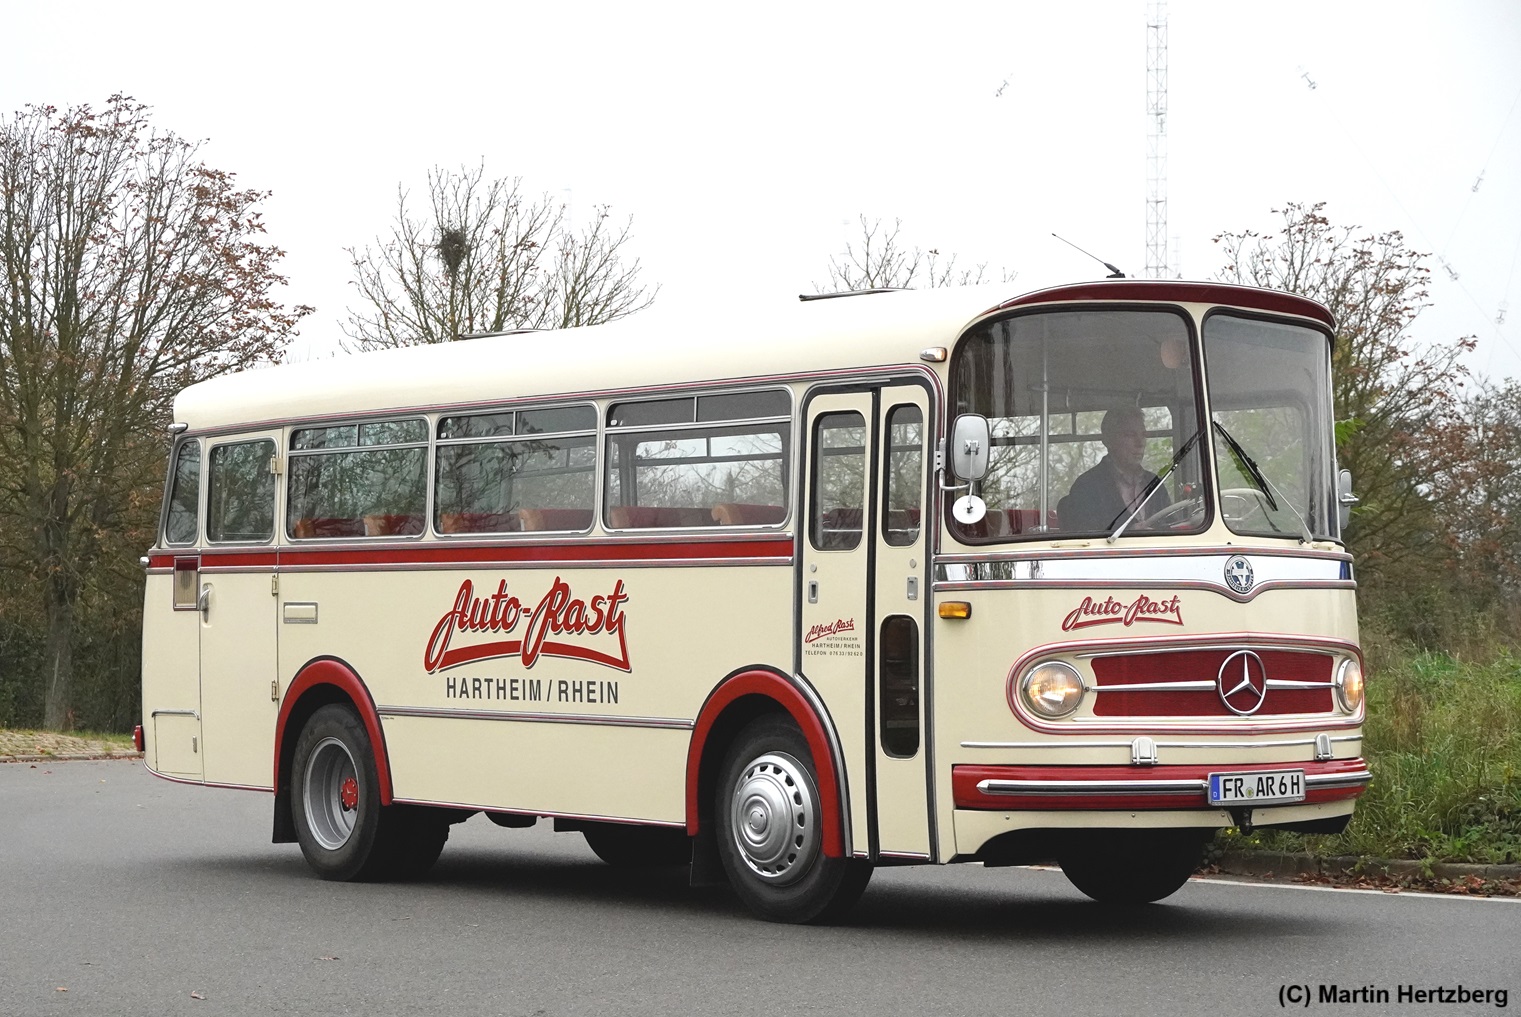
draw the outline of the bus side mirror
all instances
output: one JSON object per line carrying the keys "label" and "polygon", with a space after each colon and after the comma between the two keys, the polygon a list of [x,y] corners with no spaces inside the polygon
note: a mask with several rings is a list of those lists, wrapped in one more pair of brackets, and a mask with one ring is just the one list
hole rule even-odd
{"label": "bus side mirror", "polygon": [[951,441],[951,465],[954,473],[960,479],[973,482],[979,481],[987,474],[990,451],[990,431],[987,419],[979,414],[961,414],[954,422]]}
{"label": "bus side mirror", "polygon": [[1352,492],[1353,480],[1350,470],[1342,469],[1339,473],[1337,498],[1340,530],[1344,531],[1349,524],[1351,508],[1360,501]]}

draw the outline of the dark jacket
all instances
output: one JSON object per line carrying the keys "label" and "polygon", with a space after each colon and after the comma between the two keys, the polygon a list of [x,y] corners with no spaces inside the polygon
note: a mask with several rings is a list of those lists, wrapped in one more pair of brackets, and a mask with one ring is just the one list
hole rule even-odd
{"label": "dark jacket", "polygon": [[[1111,533],[1135,506],[1126,504],[1121,497],[1111,457],[1106,456],[1098,465],[1082,474],[1073,484],[1068,495],[1058,502],[1059,525],[1063,531]],[[1138,518],[1148,517],[1168,507],[1171,501],[1165,487],[1159,485],[1151,495]],[[1156,479],[1155,474],[1142,470],[1141,491]]]}

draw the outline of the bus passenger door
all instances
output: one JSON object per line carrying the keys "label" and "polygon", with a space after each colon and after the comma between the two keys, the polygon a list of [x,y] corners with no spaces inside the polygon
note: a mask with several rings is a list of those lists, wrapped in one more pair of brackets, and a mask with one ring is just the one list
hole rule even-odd
{"label": "bus passenger door", "polygon": [[853,849],[858,853],[928,859],[930,848],[923,714],[923,613],[926,602],[925,442],[928,396],[923,388],[904,385],[877,390],[814,395],[804,412],[808,445],[801,544],[799,670],[824,698],[841,740],[846,763]]}
{"label": "bus passenger door", "polygon": [[274,542],[277,479],[272,462],[280,447],[280,435],[275,433],[208,443],[206,545],[201,560],[202,607],[200,614],[202,732],[205,780],[209,783],[268,788],[272,787],[274,731],[278,707],[272,686],[277,677],[276,548]]}
{"label": "bus passenger door", "polygon": [[840,739],[845,764],[852,851],[865,855],[872,844],[867,806],[872,743],[865,718],[869,718],[868,671],[872,624],[867,582],[873,544],[864,534],[869,517],[872,474],[868,467],[875,410],[872,392],[818,394],[807,403],[805,422],[808,446],[801,518],[800,626],[797,669],[821,695]]}
{"label": "bus passenger door", "polygon": [[926,421],[930,418],[928,392],[918,385],[883,388],[878,401],[875,469],[878,507],[871,530],[876,546],[870,585],[874,595],[874,744],[876,773],[874,811],[881,854],[928,859],[931,850],[925,680],[925,614],[928,601],[928,510],[929,462]]}

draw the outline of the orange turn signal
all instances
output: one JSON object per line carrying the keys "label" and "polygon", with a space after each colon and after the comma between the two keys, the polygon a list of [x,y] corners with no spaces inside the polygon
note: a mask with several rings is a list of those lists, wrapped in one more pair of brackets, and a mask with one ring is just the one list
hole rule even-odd
{"label": "orange turn signal", "polygon": [[944,601],[938,605],[938,616],[943,619],[968,619],[971,615],[971,603],[963,601]]}

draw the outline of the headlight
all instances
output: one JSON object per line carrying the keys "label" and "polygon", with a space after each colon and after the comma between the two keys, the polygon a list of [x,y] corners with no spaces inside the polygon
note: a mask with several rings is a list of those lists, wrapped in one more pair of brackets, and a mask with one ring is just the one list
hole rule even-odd
{"label": "headlight", "polygon": [[1339,706],[1346,713],[1355,713],[1362,706],[1364,695],[1364,680],[1361,667],[1356,659],[1348,659],[1341,664],[1334,680],[1334,687]]}
{"label": "headlight", "polygon": [[1050,661],[1039,665],[1027,672],[1021,682],[1020,689],[1025,704],[1040,717],[1053,718],[1065,716],[1073,712],[1081,702],[1085,689],[1082,679],[1076,670],[1065,663]]}

